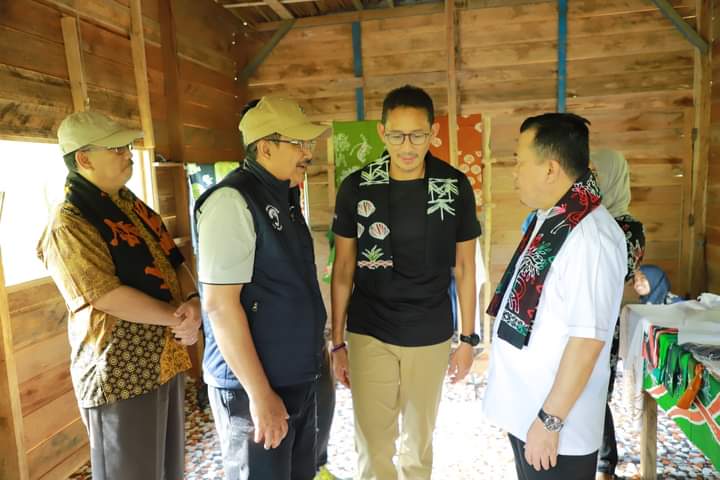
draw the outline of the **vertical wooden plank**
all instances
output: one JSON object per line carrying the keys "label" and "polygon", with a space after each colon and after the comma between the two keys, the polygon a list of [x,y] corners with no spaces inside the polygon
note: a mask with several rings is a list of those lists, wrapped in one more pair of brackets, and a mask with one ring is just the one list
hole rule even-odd
{"label": "vertical wooden plank", "polygon": [[334,147],[332,136],[330,136],[327,141],[327,152],[328,168],[327,172],[328,188],[328,204],[333,214],[336,198],[335,170]]}
{"label": "vertical wooden plank", "polygon": [[151,109],[148,79],[144,34],[143,30],[142,9],[141,0],[130,0],[130,7],[131,24],[130,33],[130,38],[137,95],[141,124],[144,135],[143,143],[145,148],[150,149],[155,149],[155,143]]}
{"label": "vertical wooden plank", "polygon": [[28,480],[29,472],[25,452],[24,431],[16,366],[13,349],[12,331],[2,262],[2,256],[0,251],[0,333],[3,337],[0,346],[0,479],[11,479]]}
{"label": "vertical wooden plank", "polygon": [[657,450],[657,404],[650,394],[643,390],[642,397],[642,421],[640,445],[641,454],[640,463],[640,478],[643,480],[656,480],[657,476],[656,470]]}
{"label": "vertical wooden plank", "polygon": [[690,221],[693,210],[693,199],[692,195],[693,187],[693,150],[694,146],[693,131],[695,119],[695,114],[694,109],[687,108],[684,113],[683,130],[683,148],[682,163],[683,175],[681,204],[682,216],[680,247],[678,254],[678,272],[683,272],[678,276],[680,281],[677,287],[677,291],[683,295],[689,295],[690,290],[691,262],[692,255],[690,245],[694,242],[692,229]]}
{"label": "vertical wooden plank", "polygon": [[87,92],[87,85],[85,79],[79,35],[78,21],[76,17],[67,16],[63,16],[61,22],[66,59],[68,68],[71,91],[74,109],[77,112],[86,110],[89,105],[89,98]]}
{"label": "vertical wooden plank", "polygon": [[[711,62],[711,48],[704,54],[697,47],[694,52],[694,82],[693,95],[695,111],[693,157],[692,186],[692,201],[690,259],[688,275],[688,284],[691,295],[695,296],[705,290],[707,280],[705,258],[705,240],[708,167],[710,148],[711,92],[712,67]],[[700,36],[707,41],[712,41],[712,0],[696,0],[696,14],[697,30]]]}
{"label": "vertical wooden plank", "polygon": [[450,164],[457,167],[458,163],[457,113],[457,73],[456,68],[457,44],[456,17],[454,0],[445,0],[446,40],[447,58],[448,62],[447,67],[448,112],[448,124]]}
{"label": "vertical wooden plank", "polygon": [[[165,87],[165,94],[167,109],[167,120],[171,160],[180,163],[185,161],[183,151],[184,142],[183,135],[183,121],[181,115],[181,107],[179,62],[177,52],[177,39],[172,4],[172,0],[160,0],[159,7]],[[175,174],[174,192],[176,211],[176,230],[179,237],[189,237],[190,233],[188,195],[184,169]]]}
{"label": "vertical wooden plank", "polygon": [[[352,37],[353,59],[353,64],[354,74],[356,78],[363,79],[362,48],[362,29],[360,20],[352,23]],[[365,120],[364,92],[364,88],[361,86],[355,89],[356,107],[356,120]]]}
{"label": "vertical wooden plank", "polygon": [[483,339],[484,351],[490,352],[491,330],[491,324],[492,320],[491,316],[484,312],[490,304],[493,295],[491,276],[492,219],[493,214],[492,191],[492,165],[491,136],[492,120],[490,116],[482,113],[483,157],[482,184],[483,198],[482,213],[483,211],[483,259],[485,264],[486,274],[486,280],[483,289]]}

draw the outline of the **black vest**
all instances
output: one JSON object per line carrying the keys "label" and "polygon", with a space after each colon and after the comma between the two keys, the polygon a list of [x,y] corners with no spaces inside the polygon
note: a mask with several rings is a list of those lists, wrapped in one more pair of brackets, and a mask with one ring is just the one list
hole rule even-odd
{"label": "black vest", "polygon": [[[243,286],[240,301],[247,315],[255,347],[270,384],[274,387],[298,384],[314,380],[318,377],[326,314],[318,283],[311,235],[300,210],[299,188],[290,189],[288,181],[279,181],[255,161],[245,160],[244,165],[233,171],[219,183],[202,194],[195,204],[195,219],[202,208],[203,203],[217,188],[230,187],[241,193],[246,201],[253,217],[256,236],[256,246],[252,282]],[[220,353],[209,320],[204,318],[206,341],[203,365],[210,384],[223,388],[242,388]]]}

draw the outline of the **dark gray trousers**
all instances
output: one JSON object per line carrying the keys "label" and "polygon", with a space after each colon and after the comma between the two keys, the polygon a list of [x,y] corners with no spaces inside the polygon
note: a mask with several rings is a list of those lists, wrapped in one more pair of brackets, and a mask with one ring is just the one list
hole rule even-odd
{"label": "dark gray trousers", "polygon": [[133,398],[94,408],[80,408],[80,413],[89,435],[91,450],[91,467],[93,480],[182,480],[184,471],[184,445],[185,441],[184,420],[184,406],[185,374],[179,374],[166,384],[151,392]]}

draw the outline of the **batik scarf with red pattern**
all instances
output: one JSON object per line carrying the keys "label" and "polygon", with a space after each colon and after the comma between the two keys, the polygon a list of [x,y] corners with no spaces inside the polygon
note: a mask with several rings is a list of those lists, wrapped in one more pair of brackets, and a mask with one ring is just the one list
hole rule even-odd
{"label": "batik scarf with red pattern", "polygon": [[555,258],[572,230],[591,212],[600,205],[601,195],[596,179],[589,169],[585,174],[580,177],[554,206],[537,233],[529,242],[537,221],[537,215],[526,231],[496,290],[493,298],[487,310],[488,315],[497,316],[501,304],[517,266],[518,273],[511,287],[511,291],[501,317],[497,336],[520,349],[528,343],[545,279]]}
{"label": "batik scarf with red pattern", "polygon": [[157,242],[160,248],[155,250],[157,255],[164,255],[175,269],[185,260],[164,225],[160,216],[138,198],[129,190],[123,187],[118,194],[132,203],[132,211],[140,220],[141,224],[136,225],[113,201],[111,197],[77,172],[70,172],[66,181],[66,200],[80,211],[85,219],[96,228],[107,245],[115,267],[115,273],[123,284],[137,289],[157,299],[168,302],[173,299],[168,282],[159,267],[159,260],[146,243],[139,230],[144,227],[150,234],[149,238]]}

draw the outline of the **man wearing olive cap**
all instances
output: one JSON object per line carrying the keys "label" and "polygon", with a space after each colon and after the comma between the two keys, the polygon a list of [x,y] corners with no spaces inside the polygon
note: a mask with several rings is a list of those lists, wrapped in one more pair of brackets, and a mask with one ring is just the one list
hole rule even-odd
{"label": "man wearing olive cap", "polygon": [[131,130],[96,112],[80,112],[68,116],[59,127],[58,138],[68,170],[65,200],[55,211],[38,245],[37,251],[67,304],[71,357],[70,372],[81,415],[90,436],[92,479],[120,479],[167,480],[184,478],[184,373],[191,365],[185,345],[195,343],[200,323],[200,305],[192,276],[160,217],[124,186],[132,174],[131,143],[143,133]]}
{"label": "man wearing olive cap", "polygon": [[304,480],[314,478],[316,467],[316,382],[319,374],[326,313],[318,285],[311,235],[300,211],[299,190],[290,186],[290,180],[304,174],[312,156],[315,140],[327,128],[310,122],[296,103],[278,97],[263,97],[260,101],[249,104],[239,124],[246,150],[245,163],[197,199],[195,207],[195,225],[198,242],[198,274],[202,289],[206,342],[203,366],[213,414],[220,439],[226,480]]}

